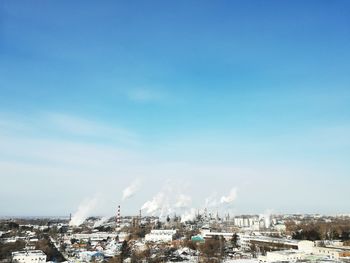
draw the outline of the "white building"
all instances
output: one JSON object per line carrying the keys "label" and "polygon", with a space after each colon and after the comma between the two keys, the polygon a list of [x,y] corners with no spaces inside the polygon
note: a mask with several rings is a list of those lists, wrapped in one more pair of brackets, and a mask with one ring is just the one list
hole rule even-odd
{"label": "white building", "polygon": [[286,250],[270,252],[267,252],[266,256],[260,256],[259,259],[260,262],[279,262],[283,261],[294,262],[306,259],[311,256],[331,260],[339,260],[343,256],[347,254],[341,249],[332,248],[315,246],[315,243],[312,241],[305,240],[298,242],[298,250],[293,249],[291,250]]}
{"label": "white building", "polygon": [[340,247],[328,247],[316,246],[315,242],[306,240],[302,241],[298,241],[298,250],[308,254],[311,254],[325,257],[333,260],[337,260],[344,254],[345,250]]}
{"label": "white building", "polygon": [[7,238],[0,238],[0,242],[5,243],[13,243],[17,241],[19,239],[16,237],[11,237]]}
{"label": "white building", "polygon": [[234,224],[239,227],[243,227],[244,226],[243,219],[242,217],[238,217],[234,218]]}
{"label": "white building", "polygon": [[296,261],[305,259],[306,255],[304,252],[297,250],[284,250],[280,251],[267,252],[266,255],[267,256],[259,256],[259,261],[262,262],[296,262]]}
{"label": "white building", "polygon": [[312,241],[306,240],[302,240],[304,241],[299,241],[298,244],[298,250],[302,252],[310,254],[314,252],[315,243]]}
{"label": "white building", "polygon": [[175,234],[176,234],[176,230],[150,230],[152,231],[148,234],[146,234],[145,239],[146,242],[170,242],[172,241]]}
{"label": "white building", "polygon": [[243,228],[248,228],[256,230],[259,230],[259,218],[256,216],[239,216],[241,217],[236,217],[233,219],[234,223],[234,225]]}
{"label": "white building", "polygon": [[318,255],[320,255],[326,257],[330,259],[337,260],[341,257],[344,252],[343,250],[339,249],[323,247],[314,247],[313,250],[313,254]]}
{"label": "white building", "polygon": [[238,243],[242,250],[250,250],[252,244],[258,244],[262,245],[263,244],[267,245],[271,247],[280,247],[282,246],[286,248],[293,249],[298,249],[298,241],[296,240],[291,240],[284,238],[278,238],[266,236],[256,235],[252,235],[239,233],[238,235],[239,239],[238,238]]}
{"label": "white building", "polygon": [[211,230],[206,228],[203,229],[202,228],[200,232],[202,237],[206,239],[207,238],[212,238],[217,236],[218,237],[222,237],[226,239],[227,240],[231,240],[235,234],[236,233],[230,232],[211,232]]}
{"label": "white building", "polygon": [[104,254],[100,252],[96,251],[84,251],[79,253],[79,259],[83,262],[89,262],[93,261],[98,262],[102,262],[104,259]]}
{"label": "white building", "polygon": [[46,259],[47,257],[43,251],[39,250],[31,250],[27,251],[22,251],[12,252],[12,262],[16,262],[33,263],[37,263],[46,262]]}
{"label": "white building", "polygon": [[286,232],[286,228],[285,224],[277,224],[273,226],[273,230],[274,229],[279,232]]}

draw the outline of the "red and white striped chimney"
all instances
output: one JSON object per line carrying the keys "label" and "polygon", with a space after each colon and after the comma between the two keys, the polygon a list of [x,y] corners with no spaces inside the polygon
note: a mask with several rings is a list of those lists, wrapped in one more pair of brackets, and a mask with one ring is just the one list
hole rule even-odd
{"label": "red and white striped chimney", "polygon": [[116,227],[119,228],[120,228],[121,221],[120,210],[120,205],[118,205],[117,213],[116,220]]}

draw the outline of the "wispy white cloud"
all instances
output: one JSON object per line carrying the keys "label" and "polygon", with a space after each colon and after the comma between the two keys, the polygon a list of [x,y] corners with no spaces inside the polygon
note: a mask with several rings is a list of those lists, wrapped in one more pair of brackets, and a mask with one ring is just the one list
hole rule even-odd
{"label": "wispy white cloud", "polygon": [[[138,211],[146,199],[151,201],[145,210],[167,213],[178,206],[185,207],[201,207],[208,194],[216,191],[225,194],[212,196],[207,201],[208,206],[215,208],[222,202],[231,202],[235,207],[244,208],[244,204],[257,207],[261,206],[276,207],[275,196],[283,191],[286,198],[293,193],[292,188],[307,192],[309,188],[298,185],[299,179],[312,181],[326,173],[335,171],[332,165],[325,171],[325,164],[320,168],[311,170],[293,163],[278,164],[265,162],[262,164],[252,159],[240,163],[236,162],[217,161],[217,158],[206,158],[203,162],[197,159],[164,154],[163,150],[143,152],[141,147],[121,147],[116,143],[102,143],[98,141],[67,136],[65,134],[96,134],[100,136],[101,130],[114,129],[102,124],[96,131],[89,127],[96,122],[88,120],[81,121],[83,129],[74,129],[56,121],[50,121],[41,115],[37,118],[1,118],[0,143],[0,174],[3,190],[0,194],[0,198],[6,201],[0,204],[0,211],[8,211],[12,207],[16,209],[30,209],[29,202],[37,202],[44,195],[51,199],[42,203],[43,210],[48,211],[53,203],[58,206],[62,204],[60,211],[72,211],[77,208],[80,201],[90,193],[94,193],[98,189],[103,188],[104,204],[98,204],[96,213],[113,214],[117,203],[121,202],[123,186],[130,184],[130,178],[140,178],[145,185],[134,198],[129,200],[125,213]],[[153,201],[152,196],[157,196],[157,192],[162,192],[165,198],[170,191],[174,197],[161,205],[159,196]],[[14,188],[17,193],[28,196],[28,199],[19,201],[9,198]],[[226,188],[229,181],[239,189],[240,198],[235,201],[236,192]],[[171,189],[161,190],[164,184],[164,178],[172,178]],[[314,196],[326,189],[327,184],[325,183],[312,191]],[[347,174],[346,167],[337,167],[337,174]],[[283,184],[271,189],[271,182],[280,182],[283,176]],[[345,178],[338,188],[346,187]],[[185,192],[194,193],[188,199]],[[346,200],[346,193],[344,189],[342,199]],[[66,192],[63,196],[59,194],[62,189]],[[76,119],[76,117],[59,118],[64,119]],[[208,157],[211,149],[207,147]],[[303,200],[297,201],[302,206]],[[250,185],[245,185],[248,180]],[[334,201],[338,200],[334,195]]]}
{"label": "wispy white cloud", "polygon": [[107,124],[103,122],[68,114],[62,113],[47,112],[28,117],[26,116],[0,114],[0,134],[21,135],[28,138],[29,136],[36,137],[41,137],[38,135],[44,135],[45,138],[56,138],[56,140],[65,137],[73,136],[77,140],[84,140],[86,139],[107,141],[111,143],[117,143],[130,144],[134,145],[138,143],[139,138],[137,134],[116,124],[111,123]]}
{"label": "wispy white cloud", "polygon": [[136,134],[128,130],[109,124],[108,125],[100,122],[92,121],[92,120],[66,114],[58,113],[49,113],[45,115],[47,123],[53,125],[53,127],[58,129],[62,132],[68,133],[79,136],[88,136],[95,137],[112,139],[116,141],[123,141],[129,143],[135,143],[137,138]]}
{"label": "wispy white cloud", "polygon": [[157,90],[154,90],[146,88],[139,88],[135,89],[131,89],[127,91],[127,94],[130,100],[138,102],[148,102],[161,101],[165,97],[164,93],[161,92]]}

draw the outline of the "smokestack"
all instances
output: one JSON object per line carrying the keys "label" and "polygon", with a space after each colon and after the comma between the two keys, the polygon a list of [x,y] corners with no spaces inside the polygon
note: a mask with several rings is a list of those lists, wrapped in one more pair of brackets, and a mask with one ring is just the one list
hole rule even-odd
{"label": "smokestack", "polygon": [[119,204],[117,210],[116,223],[116,227],[119,228],[120,228],[121,219],[120,214],[120,206]]}
{"label": "smokestack", "polygon": [[69,218],[69,222],[70,222],[72,218],[72,214],[70,212]]}

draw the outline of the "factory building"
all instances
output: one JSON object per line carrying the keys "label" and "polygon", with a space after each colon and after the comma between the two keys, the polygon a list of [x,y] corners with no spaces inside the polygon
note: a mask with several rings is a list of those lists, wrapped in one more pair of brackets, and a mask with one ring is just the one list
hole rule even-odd
{"label": "factory building", "polygon": [[292,240],[284,238],[277,238],[265,236],[238,234],[238,243],[242,249],[247,251],[250,250],[252,245],[254,245],[257,247],[267,247],[271,249],[271,250],[292,249],[298,249],[298,241],[296,240]]}

